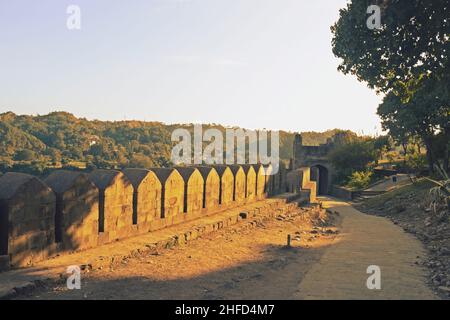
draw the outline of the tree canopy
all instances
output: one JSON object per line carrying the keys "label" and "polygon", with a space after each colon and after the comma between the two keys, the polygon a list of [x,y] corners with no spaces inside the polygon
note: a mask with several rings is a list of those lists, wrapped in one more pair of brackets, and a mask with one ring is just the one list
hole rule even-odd
{"label": "tree canopy", "polygon": [[[428,158],[431,171],[436,160],[436,154],[445,149],[443,153],[444,167],[448,168],[450,117],[449,85],[450,81],[449,55],[450,43],[450,2],[446,0],[352,0],[345,8],[340,10],[340,19],[330,28],[333,34],[332,45],[334,54],[342,59],[338,69],[345,74],[355,75],[357,79],[386,96],[378,109],[384,127],[398,142],[412,135],[420,136],[427,148]],[[381,24],[379,28],[368,28],[367,23],[368,16],[367,12],[368,6],[375,4],[381,8]],[[448,141],[441,146],[436,146],[437,136],[444,135]]]}
{"label": "tree canopy", "polygon": [[[168,125],[158,122],[128,121],[120,121],[114,122],[82,119],[66,112],[55,112],[45,115],[32,116],[28,115],[17,115],[11,112],[0,114],[0,171],[23,171],[35,174],[42,174],[46,169],[61,166],[69,168],[80,168],[155,167],[162,167],[169,166],[172,147],[171,135],[174,129],[182,127],[192,132],[193,124]],[[280,131],[280,159],[287,163],[292,156],[294,133]],[[302,133],[304,144],[309,145],[317,145],[326,142],[327,138],[331,137],[340,130],[335,129],[323,133],[311,132]],[[225,133],[226,128],[220,125],[211,124],[203,125],[204,129],[215,128]]]}

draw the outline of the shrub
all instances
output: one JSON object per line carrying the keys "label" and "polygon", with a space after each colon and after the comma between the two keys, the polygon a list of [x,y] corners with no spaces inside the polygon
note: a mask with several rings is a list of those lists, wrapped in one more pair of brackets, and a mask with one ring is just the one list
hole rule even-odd
{"label": "shrub", "polygon": [[412,154],[408,154],[406,157],[406,167],[411,169],[415,171],[419,171],[424,168],[425,168],[427,164],[426,157],[424,154],[414,153]]}
{"label": "shrub", "polygon": [[373,173],[373,172],[366,170],[368,171],[357,171],[353,172],[348,181],[347,186],[353,189],[363,189],[369,186]]}
{"label": "shrub", "polygon": [[35,154],[32,150],[24,149],[17,151],[17,152],[14,158],[17,161],[29,161],[34,160],[36,155]]}
{"label": "shrub", "polygon": [[146,156],[142,154],[136,153],[138,154],[134,154],[129,162],[129,167],[138,168],[149,168],[153,166],[154,166],[154,164],[151,158]]}

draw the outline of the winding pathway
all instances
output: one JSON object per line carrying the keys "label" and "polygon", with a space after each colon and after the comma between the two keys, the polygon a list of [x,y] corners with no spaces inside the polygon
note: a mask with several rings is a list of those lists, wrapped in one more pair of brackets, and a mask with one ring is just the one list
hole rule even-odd
{"label": "winding pathway", "polygon": [[[329,246],[319,262],[310,269],[301,282],[293,298],[298,299],[438,299],[426,285],[426,271],[417,263],[425,254],[424,248],[419,241],[385,218],[368,215],[361,212],[343,202],[328,199],[324,201],[324,206],[338,212],[342,218],[341,233],[336,239],[334,245]],[[367,268],[372,265],[380,266],[381,275],[381,289],[368,289],[366,283],[371,274],[367,274]]]}

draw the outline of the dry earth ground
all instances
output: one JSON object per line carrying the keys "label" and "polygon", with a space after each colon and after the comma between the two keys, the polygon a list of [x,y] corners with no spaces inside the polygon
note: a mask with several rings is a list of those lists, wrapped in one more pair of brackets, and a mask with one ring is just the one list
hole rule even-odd
{"label": "dry earth ground", "polygon": [[[438,298],[426,284],[427,271],[421,264],[427,253],[419,241],[386,218],[364,214],[344,202],[324,198],[323,204],[331,213],[327,222],[323,210],[299,209],[290,216],[280,216],[276,219],[268,218],[254,228],[244,223],[203,236],[184,247],[177,247],[159,252],[159,254],[128,259],[113,269],[94,270],[83,274],[81,290],[68,290],[63,279],[59,283],[51,282],[30,294],[17,297],[23,299],[434,299]],[[366,285],[368,275],[366,271],[369,265],[378,265],[381,270],[381,290],[369,290]],[[287,234],[292,234],[292,248],[286,248]],[[326,225],[332,221],[338,228]]]}
{"label": "dry earth ground", "polygon": [[[91,271],[82,275],[82,290],[68,290],[64,281],[48,283],[28,295],[20,295],[19,299],[292,299],[298,289],[298,285],[311,267],[318,262],[328,246],[332,245],[337,233],[336,228],[325,225],[336,220],[334,215],[327,219],[325,211],[318,208],[299,209],[292,214],[268,219],[253,228],[244,223],[203,236],[184,247],[177,247],[167,250],[162,250],[159,254],[129,259],[114,269]],[[290,248],[286,247],[288,233],[292,235],[292,244]]]}

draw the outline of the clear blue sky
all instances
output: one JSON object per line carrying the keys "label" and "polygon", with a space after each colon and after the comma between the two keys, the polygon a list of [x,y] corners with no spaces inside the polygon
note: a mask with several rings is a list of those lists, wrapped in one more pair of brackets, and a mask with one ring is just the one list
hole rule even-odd
{"label": "clear blue sky", "polygon": [[[253,128],[281,129],[296,131],[321,131],[337,127],[372,134],[380,131],[376,110],[381,98],[353,77],[340,74],[336,69],[339,61],[332,55],[330,26],[338,17],[338,9],[346,5],[346,0],[134,0],[127,1],[109,0],[13,0],[0,0],[0,113],[9,110],[19,114],[42,114],[57,110],[64,110],[89,119],[116,120],[133,119],[171,123],[217,123]],[[67,5],[76,4],[81,8],[81,31],[71,31],[66,28]]]}

